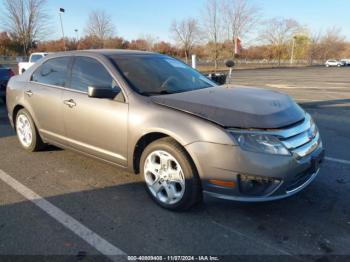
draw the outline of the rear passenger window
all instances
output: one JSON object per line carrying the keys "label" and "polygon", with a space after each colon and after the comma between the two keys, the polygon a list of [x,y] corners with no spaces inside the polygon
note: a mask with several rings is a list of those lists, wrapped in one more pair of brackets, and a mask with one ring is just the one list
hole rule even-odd
{"label": "rear passenger window", "polygon": [[86,57],[77,57],[74,63],[72,68],[72,72],[70,88],[73,89],[85,92],[87,92],[89,86],[97,87],[110,88],[115,88],[118,86],[113,79],[103,65],[96,60],[92,58]]}
{"label": "rear passenger window", "polygon": [[58,57],[60,58],[55,58],[51,59],[44,63],[33,73],[32,77],[32,81],[45,84],[63,87],[65,86],[67,79],[67,71],[70,59],[69,57]]}

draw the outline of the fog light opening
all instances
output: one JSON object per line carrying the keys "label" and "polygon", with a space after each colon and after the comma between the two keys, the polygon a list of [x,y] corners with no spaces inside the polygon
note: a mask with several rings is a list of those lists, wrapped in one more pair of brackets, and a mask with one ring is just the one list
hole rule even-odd
{"label": "fog light opening", "polygon": [[239,190],[241,194],[247,195],[250,196],[264,196],[270,194],[281,184],[281,180],[279,179],[268,177],[253,176],[247,175],[238,175]]}

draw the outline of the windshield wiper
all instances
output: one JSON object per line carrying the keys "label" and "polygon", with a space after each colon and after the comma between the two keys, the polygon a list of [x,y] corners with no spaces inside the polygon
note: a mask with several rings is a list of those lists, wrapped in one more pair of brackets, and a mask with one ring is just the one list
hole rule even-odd
{"label": "windshield wiper", "polygon": [[149,96],[154,95],[158,95],[169,94],[173,94],[176,92],[170,92],[166,90],[163,90],[159,92],[140,92],[140,94]]}

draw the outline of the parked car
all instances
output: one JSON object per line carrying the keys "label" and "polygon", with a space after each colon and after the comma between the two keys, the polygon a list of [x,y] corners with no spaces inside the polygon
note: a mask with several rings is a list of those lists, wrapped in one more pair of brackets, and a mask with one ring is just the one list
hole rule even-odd
{"label": "parked car", "polygon": [[23,148],[29,151],[36,151],[48,144],[77,151],[118,166],[142,176],[147,191],[153,200],[164,208],[175,210],[187,209],[201,200],[203,193],[222,199],[251,202],[275,200],[291,196],[302,190],[316,178],[324,155],[324,150],[319,132],[313,119],[287,95],[259,88],[227,88],[219,86],[195,70],[176,59],[155,53],[121,50],[95,50],[66,52],[50,56],[39,61],[22,75],[11,78],[8,85],[7,98],[8,116]]}
{"label": "parked car", "polygon": [[325,64],[326,67],[340,67],[345,65],[345,63],[344,62],[332,59],[328,60],[327,60]]}
{"label": "parked car", "polygon": [[14,77],[14,73],[12,69],[6,66],[0,64],[0,99],[4,101],[5,103],[6,97],[6,87],[9,80],[13,75]]}
{"label": "parked car", "polygon": [[350,66],[350,59],[342,59],[341,62],[346,66]]}
{"label": "parked car", "polygon": [[24,73],[27,69],[33,65],[38,61],[44,57],[48,55],[48,53],[43,52],[39,52],[37,53],[33,53],[31,54],[28,62],[20,62],[18,65],[18,70],[19,74],[20,74]]}
{"label": "parked car", "polygon": [[224,85],[226,83],[227,75],[228,74],[220,73],[210,73],[208,74],[204,74],[204,76],[205,76],[214,82],[219,85]]}

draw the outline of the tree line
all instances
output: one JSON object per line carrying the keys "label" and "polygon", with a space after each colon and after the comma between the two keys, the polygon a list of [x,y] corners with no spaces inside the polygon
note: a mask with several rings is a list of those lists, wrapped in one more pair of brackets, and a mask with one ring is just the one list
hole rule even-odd
{"label": "tree line", "polygon": [[[128,40],[118,36],[116,27],[112,21],[111,16],[104,10],[93,10],[89,15],[81,38],[73,37],[54,40],[42,40],[49,36],[52,25],[51,20],[46,9],[46,0],[4,0],[1,15],[0,51],[0,55],[27,55],[32,52],[37,51],[54,52],[68,50],[106,48],[133,49],[157,52],[183,58],[187,61],[192,54],[196,54],[199,58],[213,62],[215,68],[219,67],[218,62],[226,59],[233,58],[274,61],[280,63],[285,60],[303,60],[311,64],[316,60],[325,60],[331,58],[350,58],[350,44],[342,34],[340,28],[333,27],[323,31],[314,32],[307,27],[290,18],[275,18],[265,19],[261,10],[248,0],[207,0],[202,9],[199,17],[189,17],[179,21],[175,19],[169,28],[169,34],[174,42],[163,41],[152,35],[145,35],[133,40]],[[238,50],[237,39],[241,40],[243,44],[242,50]]]}

